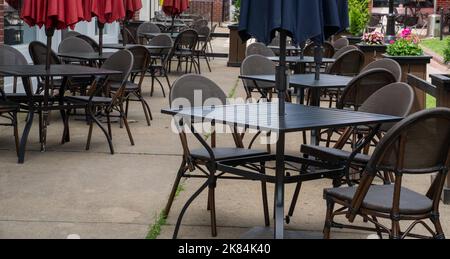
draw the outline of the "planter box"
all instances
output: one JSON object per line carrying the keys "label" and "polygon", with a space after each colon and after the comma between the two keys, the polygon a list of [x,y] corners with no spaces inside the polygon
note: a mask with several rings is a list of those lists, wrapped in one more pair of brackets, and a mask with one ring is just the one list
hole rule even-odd
{"label": "planter box", "polygon": [[[450,75],[436,75],[432,74],[430,76],[432,80],[432,85],[436,86],[436,90],[437,94],[436,93],[437,105],[439,107],[446,107],[450,108]],[[443,200],[445,204],[450,204],[450,177],[449,177],[446,182],[446,183],[443,194]]]}
{"label": "planter box", "polygon": [[383,58],[383,54],[385,54],[387,49],[387,45],[370,45],[363,43],[359,43],[356,45],[365,55],[365,62],[364,67],[368,65],[368,64],[372,62]]}
{"label": "planter box", "polygon": [[229,30],[230,28],[230,40],[229,55],[228,66],[231,67],[240,67],[242,62],[245,58],[246,49],[247,45],[246,42],[243,42],[240,37],[238,31],[238,26],[239,25],[236,24],[228,26]]}
{"label": "planter box", "polygon": [[[432,56],[391,56],[383,53],[382,57],[395,60],[401,65],[402,69],[402,82],[407,82],[407,78],[408,74],[412,74],[426,81],[428,75],[427,74],[427,65],[431,62]],[[413,112],[417,112],[426,108],[426,95],[423,91],[418,89],[414,89],[416,94],[416,98],[415,103],[413,108]]]}
{"label": "planter box", "polygon": [[350,45],[356,45],[360,43],[361,43],[362,39],[362,37],[360,36],[343,36],[349,40]]}

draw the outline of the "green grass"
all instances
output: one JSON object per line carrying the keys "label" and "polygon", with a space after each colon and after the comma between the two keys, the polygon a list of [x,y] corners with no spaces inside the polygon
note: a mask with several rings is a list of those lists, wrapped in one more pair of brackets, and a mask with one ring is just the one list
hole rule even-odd
{"label": "green grass", "polygon": [[[158,237],[161,233],[162,227],[166,225],[167,221],[166,217],[165,216],[165,212],[163,209],[157,217],[154,224],[150,226],[150,229],[146,237],[146,239],[150,240],[154,240],[158,238]],[[185,190],[183,184],[180,184],[177,190],[175,198],[177,198],[180,194],[182,192]]]}
{"label": "green grass", "polygon": [[436,106],[436,98],[433,97],[429,95],[427,95],[427,107],[428,109],[433,108],[437,107]]}
{"label": "green grass", "polygon": [[422,40],[421,45],[422,46],[426,48],[431,50],[441,56],[444,56],[444,49],[446,48],[447,44],[447,40],[450,39],[450,37],[445,37],[441,42],[440,38],[434,38],[426,39]]}

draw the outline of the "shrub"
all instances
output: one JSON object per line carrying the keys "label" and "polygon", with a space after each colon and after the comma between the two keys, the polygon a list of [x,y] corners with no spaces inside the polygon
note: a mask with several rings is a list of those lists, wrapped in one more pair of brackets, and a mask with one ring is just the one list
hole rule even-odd
{"label": "shrub", "polygon": [[358,36],[362,35],[368,23],[370,18],[369,5],[369,0],[349,0],[349,11],[350,25],[349,32],[354,35]]}

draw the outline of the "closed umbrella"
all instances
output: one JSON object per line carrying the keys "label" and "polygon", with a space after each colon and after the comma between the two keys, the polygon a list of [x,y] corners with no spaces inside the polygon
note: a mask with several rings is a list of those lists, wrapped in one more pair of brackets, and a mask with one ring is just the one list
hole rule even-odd
{"label": "closed umbrella", "polygon": [[[142,1],[140,0],[124,0],[124,4],[126,12],[126,14],[124,22],[123,21],[123,26],[126,27],[127,22],[132,19],[139,10],[143,8]],[[127,44],[128,40],[127,36],[124,32],[123,35],[123,42],[124,46]],[[122,30],[123,32],[125,31],[123,30]]]}
{"label": "closed umbrella", "polygon": [[189,8],[189,0],[164,0],[162,7],[163,12],[167,15],[172,17],[172,31],[174,27],[174,25],[175,17],[180,15]]}
{"label": "closed umbrella", "polygon": [[[135,13],[142,8],[142,0],[82,0],[85,1],[85,13],[88,13],[85,15],[90,21],[92,17],[97,17],[97,23],[99,30],[99,36],[100,54],[102,54],[103,48],[103,33],[105,24],[120,21],[124,22],[134,17]],[[123,34],[123,42],[126,46],[126,36],[127,35]]]}
{"label": "closed umbrella", "polygon": [[83,0],[23,0],[22,2],[21,19],[25,21],[30,26],[46,27],[45,28],[47,39],[47,52],[46,69],[50,69],[50,58],[52,38],[56,29],[61,30],[69,27],[74,28],[75,24],[81,21],[85,20],[83,5]]}
{"label": "closed umbrella", "polygon": [[[286,39],[288,35],[297,43],[303,43],[309,39],[313,39],[317,43],[317,47],[315,53],[317,66],[316,73],[316,79],[319,80],[320,72],[320,66],[322,57],[320,44],[328,37],[346,28],[348,23],[347,0],[242,0],[241,7],[239,30],[241,38],[245,41],[252,37],[264,43],[269,44],[278,31],[280,34],[280,62],[276,70],[276,84],[279,96],[279,111],[280,123],[284,123],[285,111],[285,99],[287,88],[286,45]],[[277,221],[275,223],[275,238],[284,238],[284,227],[282,219],[284,214],[284,176],[285,172],[284,165],[285,132],[280,132],[278,136],[276,158],[276,208],[275,213]]]}

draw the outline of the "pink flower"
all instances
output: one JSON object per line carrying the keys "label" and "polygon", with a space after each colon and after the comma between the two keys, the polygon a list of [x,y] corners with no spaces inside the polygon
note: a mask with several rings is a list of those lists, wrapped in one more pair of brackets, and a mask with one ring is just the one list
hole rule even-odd
{"label": "pink flower", "polygon": [[388,43],[393,44],[395,43],[395,40],[389,40],[391,41]]}

